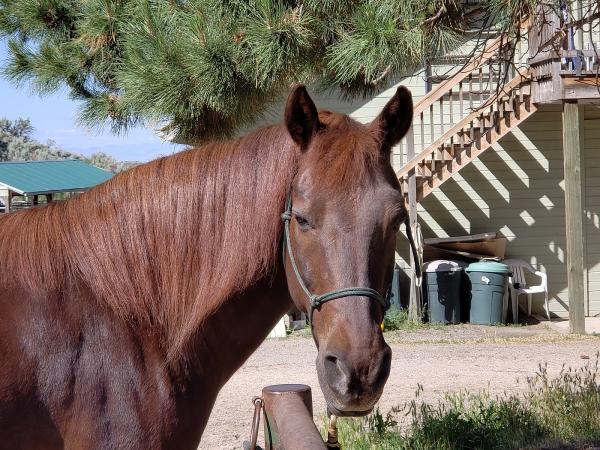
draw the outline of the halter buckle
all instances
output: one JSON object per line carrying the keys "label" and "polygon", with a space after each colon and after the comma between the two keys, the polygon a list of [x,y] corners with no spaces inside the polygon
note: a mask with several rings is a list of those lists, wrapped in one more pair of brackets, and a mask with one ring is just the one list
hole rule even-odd
{"label": "halter buckle", "polygon": [[312,308],[318,308],[322,303],[321,298],[320,300],[319,296],[313,294],[313,295],[310,296],[310,301]]}

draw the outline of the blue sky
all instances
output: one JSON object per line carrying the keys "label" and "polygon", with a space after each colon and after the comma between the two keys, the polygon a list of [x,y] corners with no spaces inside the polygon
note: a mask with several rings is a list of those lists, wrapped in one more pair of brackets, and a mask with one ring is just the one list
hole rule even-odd
{"label": "blue sky", "polygon": [[[115,136],[108,131],[91,130],[77,124],[78,103],[69,99],[66,89],[53,95],[41,97],[31,93],[27,86],[18,88],[0,76],[0,116],[12,120],[19,118],[29,118],[35,128],[35,138],[42,142],[52,139],[58,146],[66,150],[87,155],[97,151],[104,151],[119,160],[136,161],[147,161],[161,155],[171,154],[181,148],[158,138],[151,130],[143,128],[132,129],[122,136]],[[7,56],[6,42],[0,39],[0,66],[3,66]]]}

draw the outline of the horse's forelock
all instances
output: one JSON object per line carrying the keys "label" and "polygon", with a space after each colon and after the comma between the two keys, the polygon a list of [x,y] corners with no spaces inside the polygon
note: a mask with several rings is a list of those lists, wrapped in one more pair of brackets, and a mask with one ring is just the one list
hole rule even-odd
{"label": "horse's forelock", "polygon": [[310,168],[313,178],[317,180],[322,187],[329,190],[343,192],[356,185],[363,185],[363,181],[371,178],[378,166],[378,162],[388,156],[382,153],[377,136],[372,133],[368,127],[354,120],[348,116],[328,111],[321,111],[318,117],[324,128],[315,138],[310,150],[306,155],[305,165]]}

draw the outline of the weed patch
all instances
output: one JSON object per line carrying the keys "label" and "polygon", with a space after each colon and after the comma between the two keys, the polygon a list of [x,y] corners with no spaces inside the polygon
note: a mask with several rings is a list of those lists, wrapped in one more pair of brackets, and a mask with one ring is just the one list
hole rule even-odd
{"label": "weed patch", "polygon": [[[414,400],[401,407],[394,408],[384,415],[377,409],[366,418],[340,420],[340,441],[343,448],[354,450],[392,449],[397,450],[477,450],[542,449],[583,449],[600,443],[600,402],[599,363],[597,354],[595,361],[579,369],[563,368],[557,377],[549,377],[546,366],[541,366],[536,374],[526,380],[527,388],[525,394],[513,395],[491,396],[488,392],[447,394],[444,400],[432,405],[420,400],[423,388],[419,386]],[[407,416],[408,425],[400,426],[402,415]]]}

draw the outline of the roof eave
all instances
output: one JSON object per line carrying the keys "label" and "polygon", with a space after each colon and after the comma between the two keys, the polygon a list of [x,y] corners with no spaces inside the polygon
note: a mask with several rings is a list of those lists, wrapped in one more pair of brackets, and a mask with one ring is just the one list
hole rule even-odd
{"label": "roof eave", "polygon": [[17,188],[12,186],[5,183],[0,182],[0,187],[10,190],[10,191],[15,192],[19,195],[25,195],[27,194],[23,191]]}
{"label": "roof eave", "polygon": [[29,192],[25,192],[21,195],[29,195],[27,196],[36,195],[42,195],[60,193],[79,192],[83,192],[88,190],[92,188],[91,187],[87,187],[85,188],[74,188],[59,190],[36,191]]}

